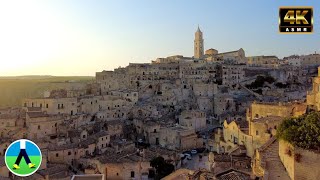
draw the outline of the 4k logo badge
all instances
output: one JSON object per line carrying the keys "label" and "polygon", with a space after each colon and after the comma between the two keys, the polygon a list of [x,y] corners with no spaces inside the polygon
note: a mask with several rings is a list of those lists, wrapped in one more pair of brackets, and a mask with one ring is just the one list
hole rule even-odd
{"label": "4k logo badge", "polygon": [[313,8],[311,7],[280,7],[279,10],[279,32],[281,33],[294,34],[299,34],[312,33],[313,31]]}

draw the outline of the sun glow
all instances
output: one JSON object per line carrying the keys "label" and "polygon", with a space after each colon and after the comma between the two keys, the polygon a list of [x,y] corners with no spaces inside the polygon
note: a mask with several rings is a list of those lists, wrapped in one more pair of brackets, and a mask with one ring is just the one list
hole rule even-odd
{"label": "sun glow", "polygon": [[[47,74],[49,69],[54,68],[58,75],[62,73],[63,68],[59,68],[58,64],[63,63],[65,67],[71,67],[76,58],[81,61],[85,53],[89,55],[92,51],[90,45],[94,44],[91,39],[86,38],[83,31],[79,30],[71,25],[67,21],[63,21],[62,15],[56,12],[52,13],[50,7],[44,3],[46,1],[0,1],[0,21],[1,25],[0,32],[0,76],[31,74]],[[81,50],[86,49],[86,51]]]}

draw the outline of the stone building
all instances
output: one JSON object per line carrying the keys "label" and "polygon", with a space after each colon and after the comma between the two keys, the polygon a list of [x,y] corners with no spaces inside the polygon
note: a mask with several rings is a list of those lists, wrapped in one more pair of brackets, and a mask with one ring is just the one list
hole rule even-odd
{"label": "stone building", "polygon": [[221,60],[228,63],[230,62],[234,62],[236,64],[246,64],[247,60],[246,56],[245,58],[245,53],[243,49],[241,47],[239,50],[227,52],[217,54],[218,61],[219,60]]}
{"label": "stone building", "polygon": [[235,111],[235,104],[233,96],[229,94],[225,93],[220,93],[214,96],[214,105],[213,103],[214,109],[214,114],[218,116],[223,114],[227,112],[231,112]]}
{"label": "stone building", "polygon": [[301,65],[304,66],[319,66],[320,64],[320,54],[314,53],[315,54],[303,55],[305,56],[300,56],[301,60]]}
{"label": "stone building", "polygon": [[301,148],[295,147],[291,144],[285,141],[281,140],[279,142],[279,155],[280,159],[288,174],[290,178],[295,180],[304,179],[318,179],[320,176],[320,171],[318,167],[319,167],[320,163],[320,153],[318,152],[307,150]]}
{"label": "stone building", "polygon": [[184,110],[186,111],[182,111],[180,116],[179,119],[179,125],[195,130],[197,132],[205,129],[206,127],[206,115],[204,112],[197,110]]}
{"label": "stone building", "polygon": [[77,104],[78,106],[77,99],[78,98],[69,98],[65,97],[59,98],[52,98],[48,97],[48,98],[25,99],[23,103],[23,107],[27,108],[28,107],[36,107],[41,108],[41,111],[43,111],[47,113],[48,114],[68,114],[73,115],[77,113],[78,111]]}
{"label": "stone building", "polygon": [[248,60],[247,64],[250,66],[267,67],[277,67],[279,64],[278,60],[279,61],[278,57],[274,56],[250,56],[252,57],[247,57]]}
{"label": "stone building", "polygon": [[174,126],[172,127],[161,127],[160,132],[160,138],[159,143],[161,147],[164,147],[171,150],[188,150],[193,148],[202,147],[203,147],[203,142],[202,138],[198,138],[197,134],[196,134],[194,129],[186,128],[188,127],[178,126]]}
{"label": "stone building", "polygon": [[297,116],[301,115],[305,113],[307,108],[306,104],[298,102],[292,102],[284,103],[280,102],[276,103],[265,103],[253,102],[249,108],[247,110],[247,119],[248,121],[252,121],[253,119],[258,118],[269,116],[289,117],[293,116]]}
{"label": "stone building", "polygon": [[202,57],[204,53],[204,44],[203,35],[198,25],[198,28],[195,34],[194,47],[194,58],[198,58],[196,59],[202,58]]}
{"label": "stone building", "polygon": [[137,133],[142,135],[144,140],[148,143],[152,145],[159,145],[160,133],[160,126],[161,126],[158,122],[151,120],[144,120],[134,119],[134,122],[133,122],[136,128]]}
{"label": "stone building", "polygon": [[86,131],[81,131],[83,132],[75,133],[69,133],[70,138],[73,138],[73,136],[77,136],[74,138],[78,140],[73,140],[73,142],[66,143],[61,145],[54,144],[50,144],[48,147],[48,160],[52,163],[61,163],[70,164],[74,165],[81,157],[97,155],[98,154],[104,153],[109,145],[111,140],[110,136],[107,132],[103,131],[90,135],[88,135]]}
{"label": "stone building", "polygon": [[255,150],[262,146],[267,142],[274,136],[275,136],[277,127],[282,121],[284,117],[298,116],[304,114],[306,111],[306,105],[302,103],[293,102],[293,103],[259,103],[254,102],[247,110],[247,122],[237,121],[233,121],[229,122],[225,120],[223,124],[223,140],[218,140],[222,137],[217,133],[217,143],[212,145],[218,146],[215,148],[218,153],[230,152],[242,145],[246,148],[246,155],[253,158]]}
{"label": "stone building", "polygon": [[302,58],[301,60],[300,56],[296,55],[291,55],[293,56],[286,57],[286,61],[287,60],[289,65],[294,66],[301,67],[302,63]]}
{"label": "stone building", "polygon": [[132,179],[146,179],[150,178],[154,175],[155,171],[150,165],[150,160],[158,156],[161,156],[165,158],[165,160],[171,160],[174,164],[179,164],[179,161],[177,157],[177,154],[173,151],[164,150],[160,148],[155,149],[150,149],[139,150],[133,149],[121,152],[122,153],[114,153],[110,152],[102,156],[97,157],[93,159],[82,159],[82,163],[86,166],[91,166],[96,167],[97,171],[105,175],[106,179],[117,179],[121,180]]}
{"label": "stone building", "polygon": [[66,117],[61,115],[50,115],[46,114],[43,112],[27,112],[26,115],[26,126],[28,129],[28,133],[27,137],[34,140],[38,139],[42,139],[48,137],[53,137],[57,136],[58,130],[58,125],[62,123]]}
{"label": "stone building", "polygon": [[320,94],[320,67],[318,67],[318,76],[314,78],[313,77],[313,82],[312,91],[307,92],[307,105],[314,109],[318,111],[320,110],[320,100],[319,102]]}
{"label": "stone building", "polygon": [[224,64],[220,67],[222,68],[221,73],[222,71],[222,77],[221,75],[222,83],[223,85],[230,86],[240,83],[244,78],[244,73],[243,68],[244,70],[245,65],[237,64]]}

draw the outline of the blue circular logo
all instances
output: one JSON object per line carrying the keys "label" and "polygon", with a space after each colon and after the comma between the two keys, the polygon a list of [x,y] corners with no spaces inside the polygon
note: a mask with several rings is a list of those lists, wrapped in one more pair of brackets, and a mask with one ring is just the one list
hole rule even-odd
{"label": "blue circular logo", "polygon": [[20,139],[10,144],[5,153],[5,163],[8,169],[14,174],[22,177],[29,176],[35,173],[39,168],[41,164],[42,158],[42,156],[40,148],[33,142],[29,140],[25,139]]}

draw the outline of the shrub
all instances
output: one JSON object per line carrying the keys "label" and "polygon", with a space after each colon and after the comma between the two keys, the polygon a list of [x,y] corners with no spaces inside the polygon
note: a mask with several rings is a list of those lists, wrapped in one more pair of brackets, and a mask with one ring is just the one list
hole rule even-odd
{"label": "shrub", "polygon": [[277,128],[277,137],[286,141],[296,146],[304,149],[315,150],[320,150],[320,113],[318,112],[309,112],[311,113],[307,114],[297,117],[288,118],[283,121],[279,126],[279,128]]}
{"label": "shrub", "polygon": [[276,80],[273,77],[269,76],[257,76],[256,80],[250,84],[246,85],[247,88],[255,89],[263,86],[265,82],[272,83]]}

